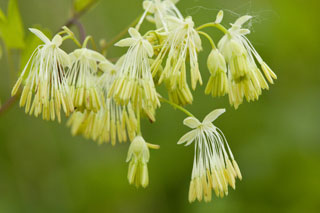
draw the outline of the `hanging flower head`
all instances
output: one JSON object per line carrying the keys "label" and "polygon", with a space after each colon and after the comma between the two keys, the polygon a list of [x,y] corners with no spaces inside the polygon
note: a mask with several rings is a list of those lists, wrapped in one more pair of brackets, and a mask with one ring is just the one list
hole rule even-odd
{"label": "hanging flower head", "polygon": [[71,131],[73,135],[79,134],[83,134],[86,138],[90,138],[100,143],[107,142],[111,142],[112,145],[115,145],[117,140],[119,143],[127,141],[127,132],[130,139],[132,141],[136,134],[137,123],[134,111],[130,102],[126,105],[122,106],[115,102],[113,98],[108,98],[107,95],[110,88],[116,77],[117,71],[123,58],[122,57],[116,65],[114,65],[106,60],[99,64],[99,69],[103,71],[103,75],[95,80],[99,91],[103,91],[101,108],[97,112],[86,110],[83,112],[75,112],[70,118],[67,125],[71,127]]}
{"label": "hanging flower head", "polygon": [[128,176],[128,180],[130,184],[135,184],[137,188],[138,187],[140,186],[144,187],[144,188],[148,186],[149,182],[148,169],[147,164],[149,161],[150,156],[149,149],[146,142],[145,141],[142,136],[136,136],[131,143],[128,151],[127,160],[125,161],[129,162]]}
{"label": "hanging flower head", "polygon": [[70,54],[71,62],[70,70],[67,75],[67,82],[71,92],[71,96],[73,100],[74,106],[81,110],[85,109],[97,112],[101,108],[102,104],[102,91],[100,91],[98,87],[97,80],[98,65],[106,61],[105,57],[99,53],[95,51],[86,48],[82,48],[76,50]]}
{"label": "hanging flower head", "polygon": [[243,98],[245,98],[249,101],[257,100],[263,89],[268,89],[269,87],[255,61],[256,59],[259,63],[267,79],[272,84],[274,79],[278,78],[276,76],[260,56],[245,35],[250,34],[250,30],[243,28],[241,26],[253,17],[247,15],[239,18],[228,31],[228,32],[220,41],[218,45],[221,52],[225,58],[228,64],[228,77],[230,82],[229,95],[230,104],[232,104],[236,108],[243,102]]}
{"label": "hanging flower head", "polygon": [[152,67],[153,75],[155,75],[158,68],[164,59],[167,54],[166,64],[159,80],[159,84],[164,80],[169,81],[171,89],[175,89],[178,85],[178,80],[181,72],[184,72],[186,69],[186,62],[188,55],[190,62],[190,72],[192,89],[195,89],[198,81],[202,85],[202,80],[201,75],[199,69],[198,58],[197,53],[202,50],[202,49],[200,36],[194,28],[194,23],[191,17],[187,17],[186,19],[180,19],[173,17],[166,17],[170,21],[169,28],[169,32],[164,42],[163,42],[161,50],[156,59]]}
{"label": "hanging flower head", "polygon": [[206,94],[210,94],[213,96],[224,96],[229,91],[228,86],[227,69],[225,59],[218,49],[213,49],[209,55],[207,61],[207,65],[211,75],[210,77],[207,85],[205,91]]}
{"label": "hanging flower head", "polygon": [[187,146],[194,142],[195,146],[194,160],[189,192],[189,202],[194,202],[197,198],[200,202],[203,198],[206,202],[210,201],[212,196],[211,190],[215,190],[216,196],[222,197],[228,194],[228,184],[235,189],[235,178],[243,179],[238,166],[234,158],[230,148],[221,130],[212,124],[212,122],[225,112],[225,109],[219,109],[213,111],[206,116],[202,123],[194,117],[189,117],[184,120],[185,125],[193,129],[182,137],[178,142],[178,144],[184,144]]}
{"label": "hanging flower head", "polygon": [[130,101],[135,109],[143,110],[147,114],[151,120],[154,120],[154,111],[156,107],[160,106],[160,105],[150,69],[150,63],[149,58],[153,57],[153,48],[151,44],[147,40],[142,37],[138,31],[134,28],[130,28],[129,31],[131,38],[127,38],[120,41],[115,45],[122,47],[129,46],[129,49],[124,57],[123,62],[116,79],[113,84],[109,92],[109,97],[113,97],[117,102],[123,105],[127,104]]}
{"label": "hanging flower head", "polygon": [[12,90],[12,96],[16,94],[23,80],[25,85],[22,92],[20,100],[20,105],[21,107],[25,106],[25,112],[37,116],[42,113],[42,118],[45,120],[53,120],[57,117],[58,121],[61,122],[61,116],[60,112],[62,107],[67,117],[74,109],[73,104],[68,87],[66,86],[65,75],[65,68],[70,65],[70,58],[64,51],[59,48],[63,40],[60,35],[56,35],[51,41],[40,31],[36,29],[30,28],[29,30],[45,43],[37,47],[26,65]]}

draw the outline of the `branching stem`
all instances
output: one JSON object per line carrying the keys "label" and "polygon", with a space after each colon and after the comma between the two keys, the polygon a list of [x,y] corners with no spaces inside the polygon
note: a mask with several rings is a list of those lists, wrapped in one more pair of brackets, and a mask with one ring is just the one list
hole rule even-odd
{"label": "branching stem", "polygon": [[216,46],[213,40],[210,35],[209,35],[206,33],[202,31],[198,31],[199,34],[202,35],[207,38],[210,43],[212,47],[212,49],[216,49]]}
{"label": "branching stem", "polygon": [[168,100],[162,97],[160,97],[159,100],[168,104],[172,106],[172,107],[181,111],[190,117],[195,117],[193,114],[183,107]]}
{"label": "branching stem", "polygon": [[212,22],[211,23],[207,23],[202,25],[195,29],[198,31],[199,31],[205,28],[212,27],[216,28],[223,32],[225,34],[230,36],[230,32],[222,25],[218,23]]}

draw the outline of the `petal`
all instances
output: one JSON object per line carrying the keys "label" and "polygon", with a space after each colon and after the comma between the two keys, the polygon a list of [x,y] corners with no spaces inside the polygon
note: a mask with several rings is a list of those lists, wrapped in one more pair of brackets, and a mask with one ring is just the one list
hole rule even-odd
{"label": "petal", "polygon": [[67,53],[62,50],[58,48],[59,59],[61,64],[62,64],[63,67],[67,67],[70,66],[71,62],[71,58],[70,57]]}
{"label": "petal", "polygon": [[220,24],[223,19],[224,14],[223,10],[220,10],[217,15],[215,22],[216,23]]}
{"label": "petal", "polygon": [[62,44],[63,40],[61,36],[59,35],[58,35],[54,36],[54,38],[52,39],[52,43],[53,43],[58,47]]}
{"label": "petal", "polygon": [[194,117],[189,117],[185,119],[184,118],[183,124],[191,128],[196,128],[201,125],[200,121]]}
{"label": "petal", "polygon": [[192,130],[188,132],[180,138],[180,140],[176,143],[178,144],[182,144],[186,142],[186,146],[191,144],[194,140],[197,134],[197,130],[195,129],[196,130]]}
{"label": "petal", "polygon": [[106,59],[103,55],[98,52],[91,50],[89,50],[90,54],[90,58],[91,58],[98,62],[102,62],[106,61]]}
{"label": "petal", "polygon": [[48,37],[43,34],[40,30],[33,28],[29,28],[30,31],[34,34],[45,43],[50,43],[50,41]]}
{"label": "petal", "polygon": [[249,15],[244,15],[246,16],[243,16],[237,19],[235,23],[233,24],[236,25],[241,26],[253,17]]}
{"label": "petal", "polygon": [[128,31],[131,37],[137,39],[141,39],[141,35],[138,31],[137,29],[131,27],[131,29],[130,27]]}
{"label": "petal", "polygon": [[136,41],[136,39],[132,38],[127,38],[123,39],[116,43],[115,46],[124,47],[128,46],[132,46]]}
{"label": "petal", "polygon": [[146,49],[147,53],[150,58],[152,57],[154,53],[152,45],[146,40],[144,40],[143,43],[144,48]]}
{"label": "petal", "polygon": [[211,123],[215,120],[222,114],[227,110],[224,109],[218,109],[214,110],[210,113],[204,118],[203,123],[207,123],[207,122]]}
{"label": "petal", "polygon": [[239,32],[239,34],[243,35],[247,35],[250,34],[250,30],[248,29],[240,29]]}
{"label": "petal", "polygon": [[154,5],[151,1],[144,1],[143,4],[143,9],[149,11],[147,12],[154,13],[155,12],[155,8]]}
{"label": "petal", "polygon": [[99,69],[100,69],[105,72],[107,72],[115,69],[115,67],[112,63],[107,60],[106,61],[99,64]]}

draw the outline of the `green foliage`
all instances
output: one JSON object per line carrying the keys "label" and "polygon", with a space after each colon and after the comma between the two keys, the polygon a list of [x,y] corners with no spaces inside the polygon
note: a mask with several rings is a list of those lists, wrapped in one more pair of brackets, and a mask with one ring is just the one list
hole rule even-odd
{"label": "green foliage", "polygon": [[8,5],[7,16],[7,18],[0,8],[0,35],[4,43],[8,49],[21,49],[25,47],[24,36],[24,32],[23,25],[20,14],[18,6],[17,0],[10,0]]}
{"label": "green foliage", "polygon": [[90,8],[98,2],[100,0],[73,0],[73,8],[76,14],[80,13]]}

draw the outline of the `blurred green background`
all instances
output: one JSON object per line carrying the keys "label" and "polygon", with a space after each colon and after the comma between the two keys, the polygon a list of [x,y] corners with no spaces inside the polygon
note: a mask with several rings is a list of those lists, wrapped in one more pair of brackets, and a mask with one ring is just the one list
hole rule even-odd
{"label": "blurred green background", "polygon": [[[255,16],[249,37],[260,54],[278,75],[278,79],[269,91],[264,91],[258,102],[242,104],[238,110],[231,108],[226,97],[220,98],[212,98],[203,94],[204,86],[197,88],[193,105],[186,107],[201,119],[214,108],[226,108],[227,112],[216,121],[216,125],[222,129],[227,138],[243,174],[243,181],[238,181],[236,191],[230,190],[229,195],[223,199],[215,198],[209,203],[197,203],[189,204],[187,199],[193,159],[193,147],[177,146],[176,141],[189,129],[181,124],[185,115],[164,104],[157,112],[157,123],[151,124],[147,121],[143,122],[143,133],[146,140],[162,146],[160,150],[152,150],[149,165],[150,186],[146,189],[137,189],[127,183],[127,166],[125,162],[128,144],[117,144],[114,148],[109,144],[98,146],[94,142],[78,137],[72,137],[65,126],[28,116],[16,105],[0,117],[0,213],[23,212],[29,213],[56,212],[210,212],[320,212],[320,132],[319,128],[320,90],[319,40],[320,36],[319,12],[320,4],[318,0],[227,0],[181,0],[178,5],[184,15],[192,15],[197,25],[214,20],[218,9],[225,9],[225,25],[234,20],[241,14],[251,14]],[[142,11],[141,0],[102,0],[80,19],[88,34],[93,35],[96,40],[104,38],[109,40],[135,19]],[[70,16],[71,0],[18,0],[25,29],[36,24],[50,29],[54,33]],[[0,98],[3,104],[10,96],[10,91],[15,80],[9,72],[6,53],[0,61]],[[204,41],[204,50],[199,56],[204,80],[209,76],[206,67],[206,59],[210,49],[209,44]],[[116,57],[123,53],[124,49],[111,47],[108,57]],[[7,0],[0,0],[0,7],[6,12]],[[214,31],[216,40],[222,35]],[[71,50],[71,46],[65,45],[66,50]]]}

